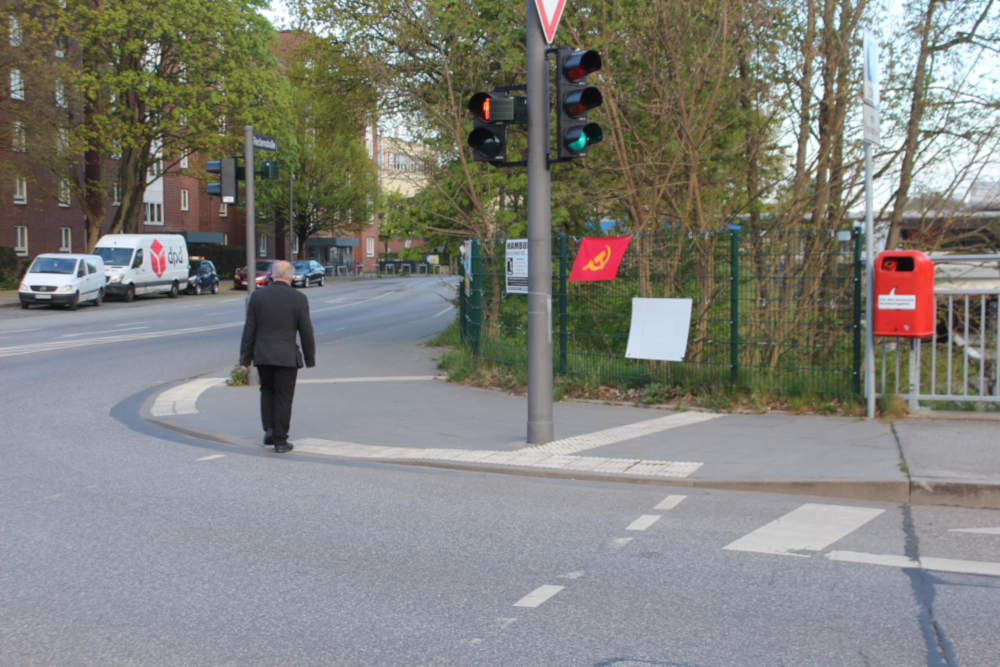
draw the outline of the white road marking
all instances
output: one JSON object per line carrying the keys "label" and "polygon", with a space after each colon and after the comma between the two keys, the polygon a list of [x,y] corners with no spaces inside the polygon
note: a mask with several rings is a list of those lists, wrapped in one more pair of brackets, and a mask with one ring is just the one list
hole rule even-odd
{"label": "white road marking", "polygon": [[44,328],[30,328],[32,329],[27,329],[12,331],[4,332],[0,333],[0,335],[4,336],[9,335],[15,335],[23,333],[38,331],[42,330]]}
{"label": "white road marking", "polygon": [[132,323],[126,323],[115,325],[116,328],[132,326],[138,324],[139,324],[139,322],[136,322]]}
{"label": "white road marking", "polygon": [[336,299],[326,300],[325,303],[336,303],[346,300],[343,298],[340,298]]}
{"label": "white road marking", "polygon": [[536,608],[564,589],[564,586],[548,585],[543,585],[527,595],[513,605],[514,607]]}
{"label": "white road marking", "polygon": [[988,527],[984,528],[951,529],[949,532],[954,532],[978,534],[991,535],[1000,535],[1000,527]]}
{"label": "white road marking", "polygon": [[671,510],[681,503],[687,496],[685,495],[669,495],[652,509],[658,510]]}
{"label": "white road marking", "polygon": [[642,515],[628,526],[625,530],[638,531],[644,531],[658,521],[662,517],[659,515]]}
{"label": "white road marking", "polygon": [[69,338],[90,335],[94,335],[106,333],[116,333],[122,331],[149,329],[149,326],[139,326],[137,327],[132,327],[124,329],[117,329],[100,331],[79,333],[70,334],[61,336],[61,338]]}
{"label": "white road marking", "polygon": [[918,562],[904,556],[886,555],[847,551],[833,551],[824,556],[830,560],[848,562],[909,568],[921,568],[927,570],[1000,577],[1000,563],[926,557],[921,557]]}
{"label": "white road marking", "polygon": [[351,458],[386,460],[429,460],[450,461],[591,472],[624,473],[656,477],[686,477],[699,468],[703,463],[659,461],[555,455],[531,447],[512,451],[476,450],[444,448],[417,448],[363,445],[355,443],[306,438],[295,442],[296,450],[308,453]]}
{"label": "white road marking", "polygon": [[312,310],[310,314],[314,314],[352,306],[358,305],[379,299],[388,296],[397,292],[398,290],[382,294],[378,296],[351,303],[315,310]]}
{"label": "white road marking", "polygon": [[444,376],[439,376],[428,375],[424,376],[395,376],[373,377],[339,378],[309,379],[298,379],[296,384],[318,384],[341,383],[374,382],[378,382],[425,381],[439,379],[443,379]]}
{"label": "white road marking", "polygon": [[560,576],[559,578],[562,578],[574,580],[580,578],[584,573],[584,571],[575,571]]}
{"label": "white road marking", "polygon": [[619,550],[625,547],[629,543],[634,540],[632,538],[615,538],[609,543],[609,547],[613,550]]}
{"label": "white road marking", "polygon": [[342,327],[334,330],[336,331],[335,332],[341,331],[347,329],[347,327]]}
{"label": "white road marking", "polygon": [[819,551],[847,535],[884,512],[880,509],[860,507],[817,504],[805,504],[797,509],[729,544],[724,549],[729,550],[806,557],[793,551]]}
{"label": "white road marking", "polygon": [[454,306],[449,306],[440,312],[434,315],[427,319],[432,319],[438,317],[454,310]]}
{"label": "white road marking", "polygon": [[226,381],[224,378],[201,378],[178,385],[158,395],[151,409],[151,415],[156,416],[164,416],[184,414],[194,414],[198,412],[196,405],[197,400],[203,392],[212,387],[224,385]]}
{"label": "white road marking", "polygon": [[655,434],[673,428],[691,425],[721,417],[724,415],[696,412],[682,412],[658,418],[587,434],[558,440],[548,444],[531,448],[535,451],[557,454],[571,454],[644,436]]}
{"label": "white road marking", "polygon": [[4,347],[0,347],[0,358],[23,355],[41,352],[71,349],[95,345],[127,342],[177,336],[194,333],[199,333],[244,325],[243,321],[200,327],[195,327],[183,329],[165,330],[77,340],[57,341]]}
{"label": "white road marking", "polygon": [[221,454],[217,454],[215,455],[209,455],[195,460],[199,462],[202,461],[207,461],[222,458],[226,456]]}

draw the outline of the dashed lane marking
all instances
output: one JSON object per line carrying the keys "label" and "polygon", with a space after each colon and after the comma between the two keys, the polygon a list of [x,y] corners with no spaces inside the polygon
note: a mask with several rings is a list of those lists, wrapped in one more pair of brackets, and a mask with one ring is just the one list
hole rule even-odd
{"label": "dashed lane marking", "polygon": [[988,527],[984,528],[977,528],[955,529],[950,529],[950,532],[969,533],[973,534],[994,535],[1000,535],[1000,527]]}
{"label": "dashed lane marking", "polygon": [[808,557],[795,551],[819,551],[842,538],[883,513],[883,509],[819,504],[805,504],[795,510],[733,542],[723,548],[727,550],[804,557]]}
{"label": "dashed lane marking", "polygon": [[623,548],[633,540],[633,538],[615,538],[610,541],[608,546],[613,550],[619,550]]}
{"label": "dashed lane marking", "polygon": [[671,510],[681,503],[687,496],[685,495],[668,495],[666,498],[656,505],[653,509],[658,510]]}
{"label": "dashed lane marking", "polygon": [[206,461],[217,459],[225,457],[226,456],[221,454],[217,454],[215,455],[211,455],[200,458],[196,460],[197,462]]}
{"label": "dashed lane marking", "polygon": [[438,317],[454,310],[454,306],[449,306],[438,313],[434,315],[427,319],[432,319]]}
{"label": "dashed lane marking", "polygon": [[123,331],[149,329],[149,326],[139,326],[122,329],[120,328],[109,330],[69,334],[61,336],[61,338],[69,338],[90,335],[94,335],[106,333],[117,333]]}
{"label": "dashed lane marking", "polygon": [[209,326],[157,331],[74,340],[61,340],[52,342],[0,347],[0,358],[43,352],[77,348],[96,345],[111,344],[168,337],[173,337],[190,334],[199,333],[240,326],[244,325],[244,321],[239,321]]}
{"label": "dashed lane marking", "polygon": [[848,551],[833,551],[824,555],[828,559],[837,561],[908,568],[918,568],[928,570],[956,573],[1000,577],[1000,563],[973,561],[927,557],[921,557],[917,561],[904,556],[887,555]]}
{"label": "dashed lane marking", "polygon": [[643,515],[631,523],[625,530],[638,531],[644,531],[650,527],[660,519],[661,515]]}
{"label": "dashed lane marking", "polygon": [[536,608],[564,589],[564,586],[550,585],[543,585],[527,595],[514,604],[515,607]]}

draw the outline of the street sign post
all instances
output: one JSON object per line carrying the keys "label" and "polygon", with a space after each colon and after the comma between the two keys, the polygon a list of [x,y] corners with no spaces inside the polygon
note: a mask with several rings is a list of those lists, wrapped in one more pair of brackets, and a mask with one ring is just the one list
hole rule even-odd
{"label": "street sign post", "polygon": [[875,418],[875,374],[874,359],[875,355],[873,321],[874,258],[873,185],[872,146],[880,144],[878,43],[871,31],[865,29],[863,35],[863,118],[866,210],[865,221],[866,249],[866,313],[865,352],[865,387],[867,399],[867,414],[869,418]]}

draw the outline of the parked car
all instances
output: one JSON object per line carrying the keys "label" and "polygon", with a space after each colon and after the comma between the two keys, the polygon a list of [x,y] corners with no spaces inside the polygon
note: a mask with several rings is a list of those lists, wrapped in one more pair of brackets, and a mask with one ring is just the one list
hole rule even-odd
{"label": "parked car", "polygon": [[[256,287],[265,287],[273,282],[272,272],[273,264],[278,260],[260,260],[256,262]],[[234,287],[238,289],[247,289],[247,270],[244,268],[239,270],[234,278]]]}
{"label": "parked car", "polygon": [[96,306],[100,306],[105,293],[105,273],[102,258],[91,255],[65,254],[42,254],[35,258],[25,275],[19,287],[19,297],[22,309],[27,309],[32,304],[64,305],[75,311],[81,302],[92,302]]}
{"label": "parked car", "polygon": [[324,285],[326,272],[324,267],[317,261],[313,260],[301,260],[292,262],[294,273],[292,285],[295,287],[301,287],[308,288],[311,284]]}
{"label": "parked car", "polygon": [[187,281],[188,254],[186,240],[181,235],[167,234],[108,234],[99,239],[93,253],[103,259],[105,274],[108,280],[105,289],[108,296],[120,296],[127,302],[132,302],[137,295],[164,293],[175,299]]}
{"label": "parked car", "polygon": [[219,290],[219,280],[216,269],[211,261],[207,260],[202,257],[191,257],[189,264],[189,277],[184,292],[190,294],[199,295],[204,291],[209,291],[213,294],[218,294]]}

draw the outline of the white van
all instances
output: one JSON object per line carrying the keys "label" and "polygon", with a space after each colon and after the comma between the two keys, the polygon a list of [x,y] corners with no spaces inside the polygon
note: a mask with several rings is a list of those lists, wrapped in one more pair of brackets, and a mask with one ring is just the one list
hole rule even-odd
{"label": "white van", "polygon": [[31,304],[65,305],[74,311],[81,302],[91,302],[100,307],[105,291],[105,278],[103,260],[90,254],[41,254],[35,258],[25,274],[19,287],[19,297],[22,309],[27,309]]}
{"label": "white van", "polygon": [[101,237],[92,253],[103,258],[107,278],[106,295],[122,296],[126,302],[130,302],[138,295],[165,293],[174,299],[179,294],[179,290],[188,285],[188,252],[185,238],[179,235],[147,234],[112,234]]}

